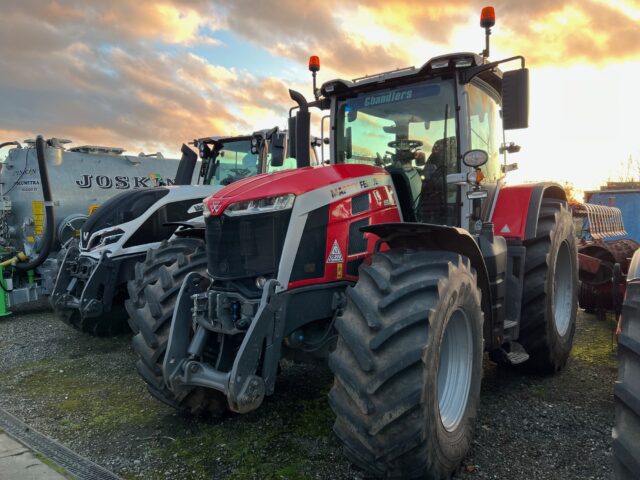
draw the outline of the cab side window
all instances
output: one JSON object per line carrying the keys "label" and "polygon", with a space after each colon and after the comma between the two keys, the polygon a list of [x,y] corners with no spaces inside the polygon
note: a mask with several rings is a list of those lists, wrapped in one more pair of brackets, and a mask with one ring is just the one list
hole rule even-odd
{"label": "cab side window", "polygon": [[486,183],[494,183],[502,176],[501,163],[501,156],[499,152],[502,132],[500,118],[500,105],[487,90],[478,86],[471,84],[467,87],[468,91],[470,118],[471,148],[483,150],[488,153],[489,161],[482,169]]}

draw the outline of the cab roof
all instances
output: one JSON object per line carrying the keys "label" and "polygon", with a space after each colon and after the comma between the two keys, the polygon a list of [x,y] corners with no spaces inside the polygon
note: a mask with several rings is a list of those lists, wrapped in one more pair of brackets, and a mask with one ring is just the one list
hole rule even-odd
{"label": "cab roof", "polygon": [[[471,52],[458,52],[434,57],[418,68],[414,66],[369,75],[351,80],[335,79],[324,83],[321,88],[321,92],[324,97],[349,92],[355,93],[383,88],[389,85],[412,83],[416,81],[429,78],[438,75],[464,70],[468,70],[485,65],[487,61],[481,56]],[[478,76],[491,85],[497,92],[501,91],[502,72],[497,68],[478,73]]]}

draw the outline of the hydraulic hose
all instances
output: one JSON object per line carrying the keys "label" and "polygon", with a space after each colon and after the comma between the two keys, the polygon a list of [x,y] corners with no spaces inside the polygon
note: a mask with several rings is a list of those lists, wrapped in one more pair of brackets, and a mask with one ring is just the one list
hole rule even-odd
{"label": "hydraulic hose", "polygon": [[45,210],[46,222],[45,224],[44,235],[39,246],[39,250],[36,257],[26,262],[20,262],[15,264],[15,268],[22,271],[32,270],[42,264],[48,258],[55,240],[55,223],[52,198],[46,161],[45,154],[45,142],[42,136],[38,135],[36,139],[36,152],[42,188]]}
{"label": "hydraulic hose", "polygon": [[18,148],[22,148],[21,144],[17,141],[7,141],[9,142],[0,143],[0,149],[10,145],[14,145]]}

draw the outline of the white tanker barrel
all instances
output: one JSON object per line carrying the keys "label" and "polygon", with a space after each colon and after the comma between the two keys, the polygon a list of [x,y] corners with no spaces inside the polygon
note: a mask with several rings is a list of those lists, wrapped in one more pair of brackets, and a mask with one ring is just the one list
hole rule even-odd
{"label": "white tanker barrel", "polygon": [[[65,150],[61,145],[62,141],[52,139],[46,142],[45,155],[52,196],[56,226],[56,238],[63,242],[74,236],[86,217],[92,210],[114,195],[123,191],[153,187],[160,183],[173,184],[179,162],[175,159],[168,159],[161,156],[137,156],[123,155],[124,149],[105,147],[78,147]],[[24,148],[13,148],[0,168],[0,246],[6,250],[23,251],[29,256],[33,255],[33,250],[44,233],[45,219],[42,187],[35,146],[30,143]],[[196,184],[199,168],[195,168],[193,177]],[[58,240],[53,246],[54,253],[59,249],[60,244]]]}

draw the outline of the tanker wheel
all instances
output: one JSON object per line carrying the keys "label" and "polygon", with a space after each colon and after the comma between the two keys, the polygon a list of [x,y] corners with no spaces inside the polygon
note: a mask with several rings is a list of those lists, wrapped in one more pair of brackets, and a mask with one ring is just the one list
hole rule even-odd
{"label": "tanker wheel", "polygon": [[133,338],[132,345],[138,356],[136,368],[152,396],[181,412],[196,415],[206,415],[219,416],[229,409],[225,395],[213,390],[196,387],[178,396],[167,388],[164,381],[162,369],[175,304],[184,279],[187,274],[194,271],[206,275],[207,262],[204,241],[197,239],[185,238],[165,242],[156,250],[149,250],[146,261],[136,264],[136,278],[129,282],[130,299],[125,304],[130,317],[129,321],[132,329],[137,332]]}
{"label": "tanker wheel", "polygon": [[628,284],[623,308],[621,330],[619,338],[618,356],[619,360],[618,379],[614,386],[615,414],[615,422],[612,435],[613,439],[612,445],[614,472],[614,478],[619,480],[636,479],[640,468],[640,282],[636,281]]}
{"label": "tanker wheel", "polygon": [[346,310],[337,318],[338,343],[328,362],[336,378],[328,399],[336,417],[334,430],[344,446],[347,457],[370,475],[398,478],[448,478],[461,462],[471,445],[480,392],[483,344],[482,333],[483,317],[475,273],[466,257],[442,251],[412,251],[396,249],[373,255],[371,265],[362,264],[356,286],[348,289]]}
{"label": "tanker wheel", "polygon": [[556,373],[566,364],[572,347],[576,321],[578,281],[577,250],[572,219],[565,202],[554,199],[543,199],[538,219],[536,238],[525,242],[526,249],[524,282],[519,341],[530,355],[530,359],[524,364],[530,370],[542,373]]}

